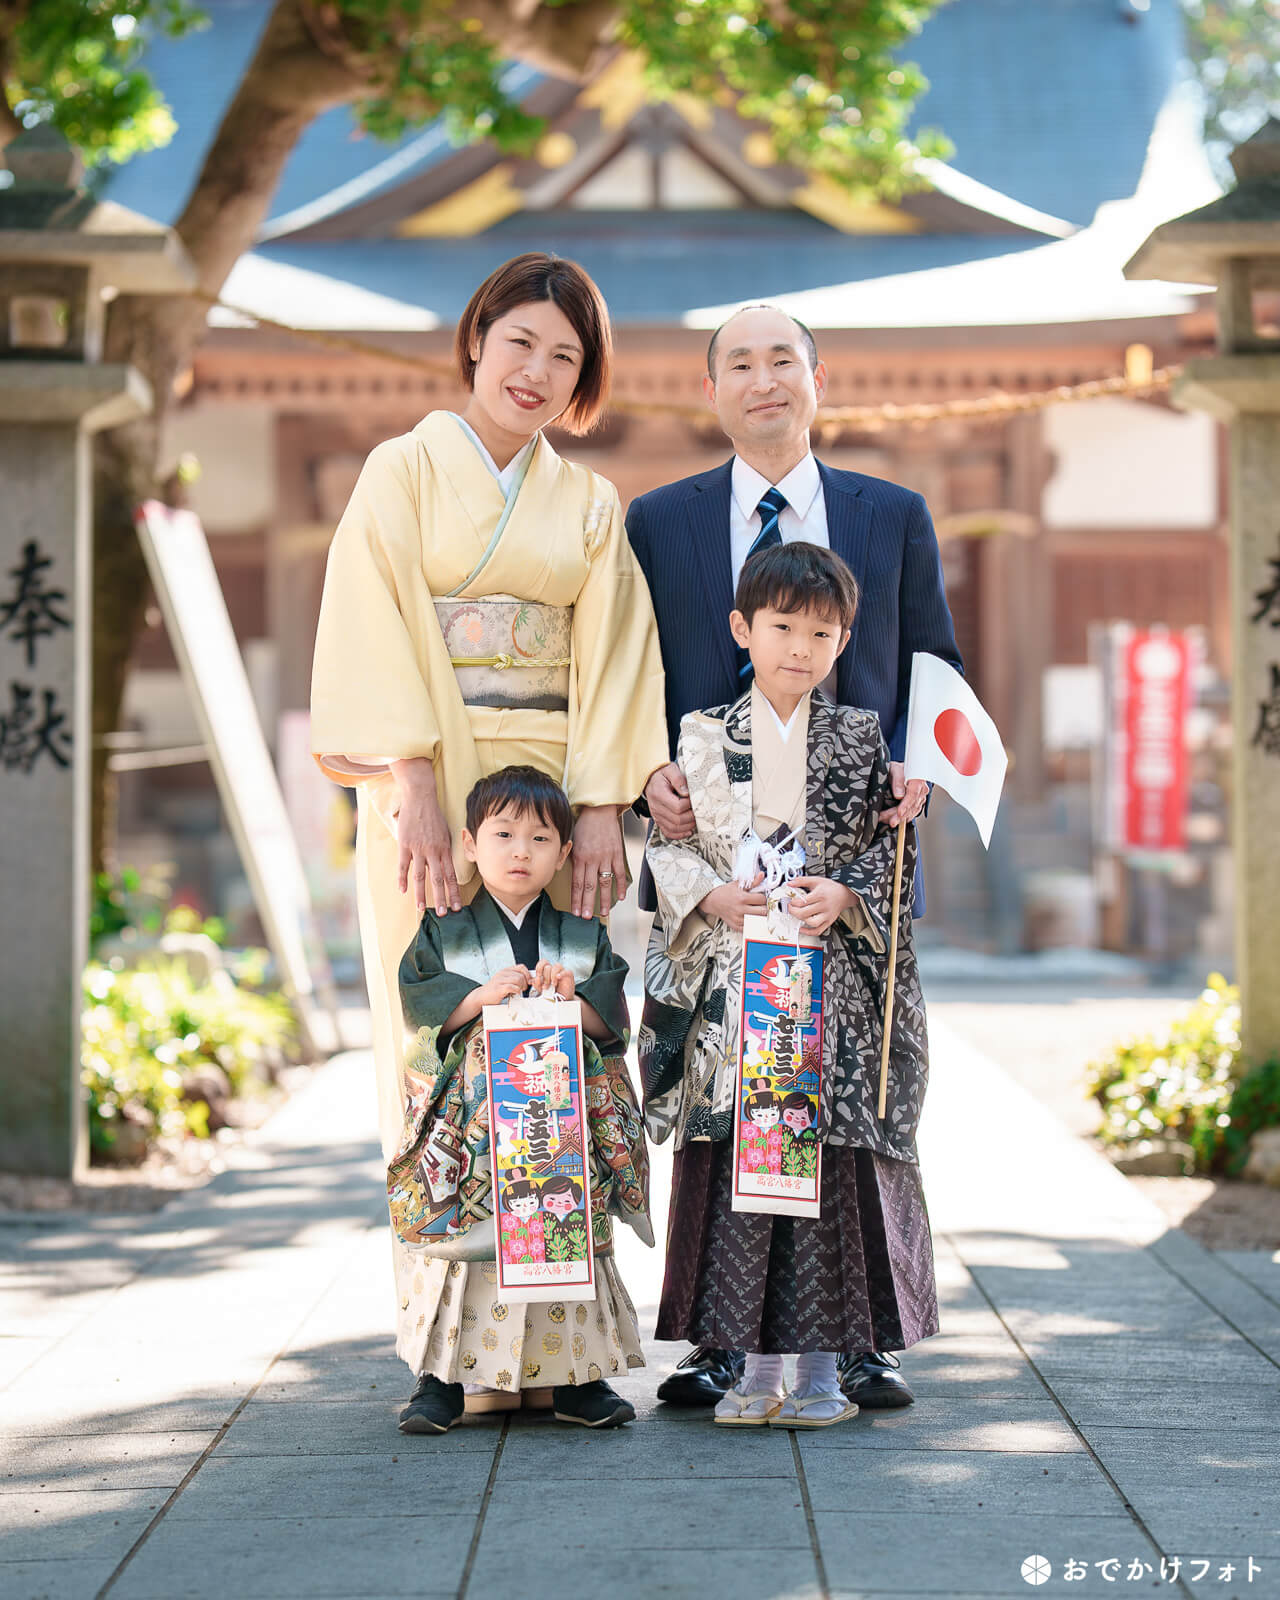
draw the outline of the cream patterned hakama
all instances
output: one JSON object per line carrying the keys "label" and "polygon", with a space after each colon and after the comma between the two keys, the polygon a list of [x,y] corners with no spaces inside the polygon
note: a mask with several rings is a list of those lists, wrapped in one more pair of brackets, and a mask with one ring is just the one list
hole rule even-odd
{"label": "cream patterned hakama", "polygon": [[450,1262],[412,1257],[403,1251],[397,1255],[397,1283],[401,1303],[420,1307],[414,1328],[403,1330],[396,1351],[415,1371],[430,1373],[444,1382],[472,1383],[511,1392],[527,1387],[579,1384],[614,1376],[644,1364],[636,1312],[610,1256],[596,1257],[597,1300],[507,1304],[497,1299],[496,1265],[492,1262]]}

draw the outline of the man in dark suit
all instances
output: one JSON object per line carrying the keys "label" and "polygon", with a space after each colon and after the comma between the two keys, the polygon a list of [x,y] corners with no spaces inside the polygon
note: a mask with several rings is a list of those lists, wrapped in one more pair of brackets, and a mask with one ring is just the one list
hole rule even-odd
{"label": "man in dark suit", "polygon": [[[771,544],[799,539],[831,548],[847,562],[857,578],[862,597],[849,641],[827,690],[835,701],[876,711],[889,749],[896,805],[881,815],[889,826],[915,817],[926,804],[927,784],[905,778],[903,766],[912,653],[930,651],[961,669],[931,516],[921,495],[875,477],[825,467],[810,452],[809,430],[825,393],[827,373],[810,330],[774,306],[748,306],[727,320],[711,338],[704,393],[736,451],[729,463],[638,496],[627,511],[627,532],[649,585],[659,629],[666,680],[666,710],[673,757],[682,717],[690,711],[734,702],[747,686],[747,667],[727,625],[738,576],[748,555]],[[740,1370],[740,1353],[700,1347],[659,1386],[659,1397],[673,1404],[714,1405]],[[911,1404],[913,1397],[891,1353],[847,1352],[840,1359],[842,1381],[849,1397],[868,1410]],[[674,761],[650,778],[644,801],[668,838],[691,835],[694,818],[681,773]],[[641,885],[641,904],[654,909],[647,874]],[[920,881],[916,882],[915,911],[924,909]]]}

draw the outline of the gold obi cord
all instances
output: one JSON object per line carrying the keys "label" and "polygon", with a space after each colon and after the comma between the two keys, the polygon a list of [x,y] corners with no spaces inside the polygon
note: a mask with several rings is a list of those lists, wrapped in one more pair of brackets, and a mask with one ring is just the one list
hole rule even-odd
{"label": "gold obi cord", "polygon": [[568,709],[572,607],[551,606],[500,595],[476,599],[460,598],[438,599],[433,603],[463,698],[466,705],[511,709],[524,708],[559,711]]}

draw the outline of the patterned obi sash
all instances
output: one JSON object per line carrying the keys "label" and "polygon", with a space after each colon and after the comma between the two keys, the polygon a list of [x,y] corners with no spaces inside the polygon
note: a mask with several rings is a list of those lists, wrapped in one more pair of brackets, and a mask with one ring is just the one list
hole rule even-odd
{"label": "patterned obi sash", "polygon": [[572,606],[551,606],[501,595],[479,598],[448,598],[434,600],[435,609],[465,705],[508,709],[567,710],[571,653]]}

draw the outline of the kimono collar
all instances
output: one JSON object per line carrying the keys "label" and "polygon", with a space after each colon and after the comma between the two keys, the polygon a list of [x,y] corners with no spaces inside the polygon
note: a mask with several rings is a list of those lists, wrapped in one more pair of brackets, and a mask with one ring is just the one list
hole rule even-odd
{"label": "kimono collar", "polygon": [[[449,972],[481,985],[511,963],[511,946],[498,906],[482,886],[469,905],[438,920],[444,968]],[[586,980],[594,970],[598,938],[597,923],[558,912],[544,891],[525,913],[538,915],[540,957],[564,964],[572,973],[577,984]]]}
{"label": "kimono collar", "polygon": [[497,481],[505,497],[509,499],[513,488],[523,480],[529,458],[538,439],[538,433],[533,435],[504,468],[498,468],[496,462],[476,431],[460,413],[450,413],[475,446],[484,463]]}

